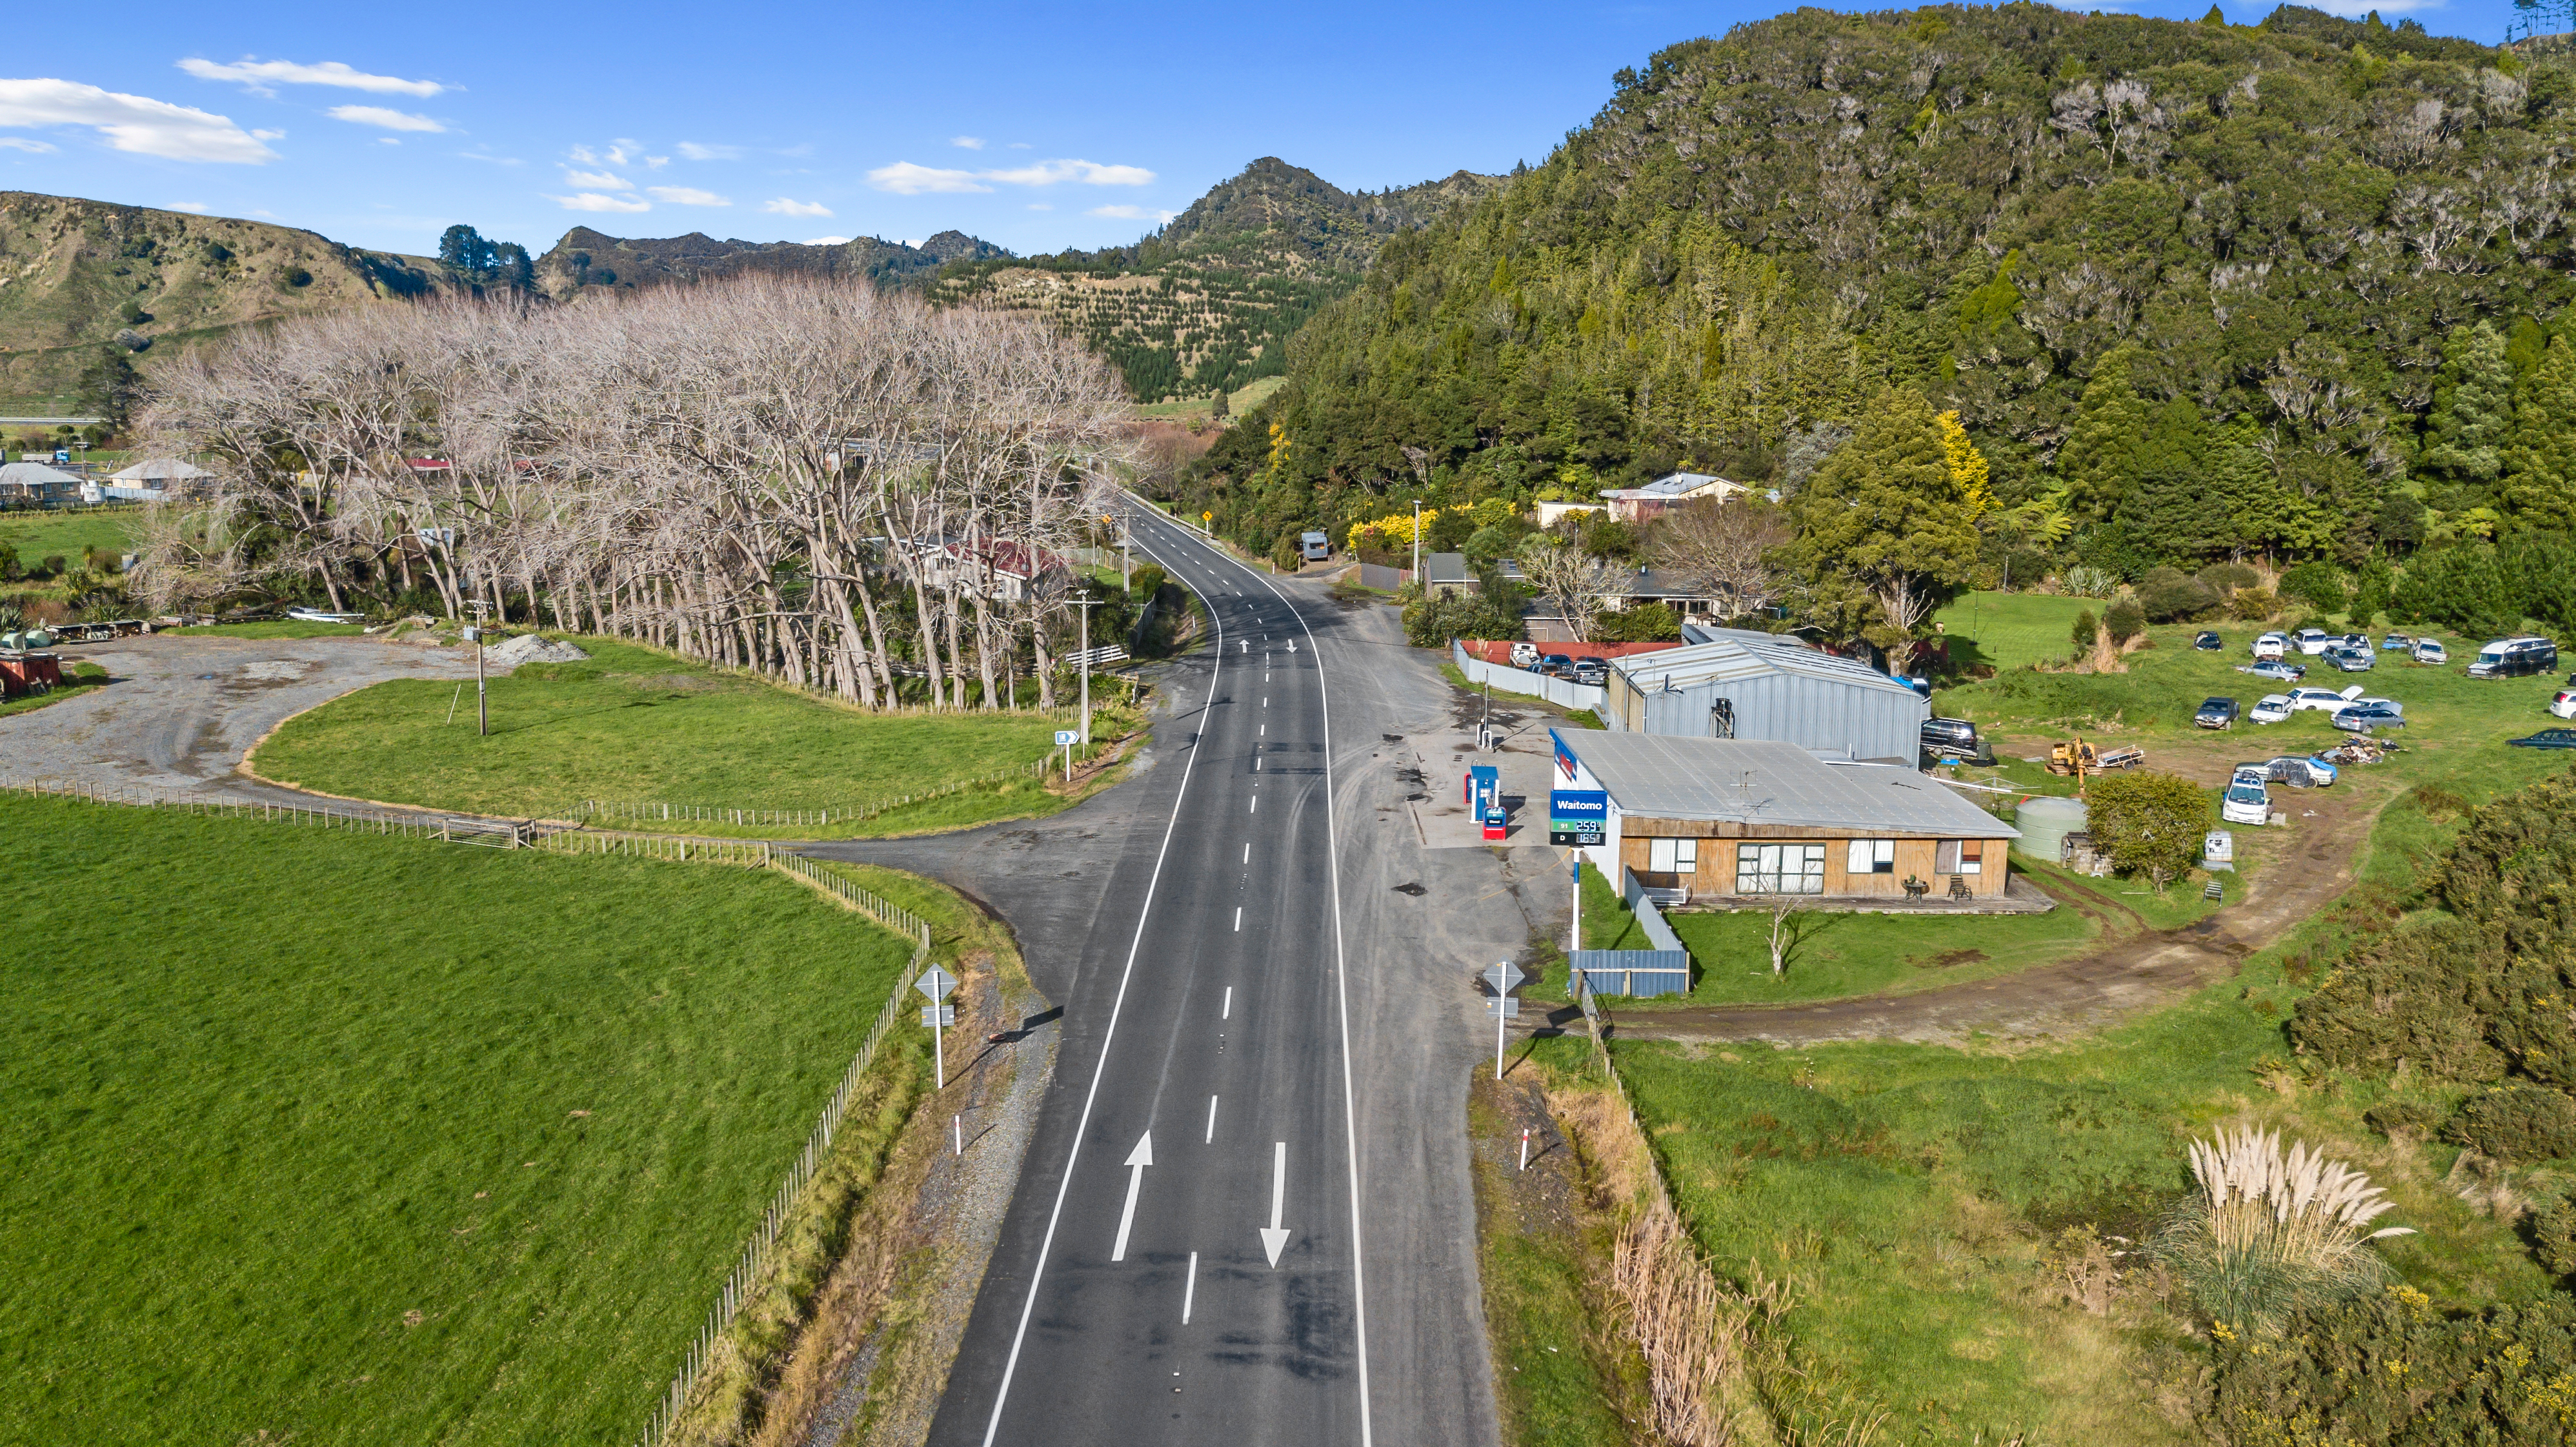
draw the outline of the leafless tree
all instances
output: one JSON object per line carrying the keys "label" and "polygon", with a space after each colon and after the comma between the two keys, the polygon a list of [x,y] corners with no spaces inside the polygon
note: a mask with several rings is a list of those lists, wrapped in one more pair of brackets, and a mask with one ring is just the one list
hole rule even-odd
{"label": "leafless tree", "polygon": [[1666,513],[1654,535],[1656,562],[1679,581],[1715,601],[1721,617],[1737,618],[1771,604],[1780,596],[1782,572],[1768,561],[1770,555],[1793,540],[1793,531],[1779,508],[1747,496],[1722,501],[1706,500],[1687,503]]}
{"label": "leafless tree", "polygon": [[1517,555],[1522,571],[1532,587],[1559,610],[1577,641],[1589,641],[1600,600],[1609,592],[1619,572],[1613,564],[1586,551],[1574,539],[1542,533],[1528,538]]}
{"label": "leafless tree", "polygon": [[900,678],[916,678],[935,707],[1002,706],[1024,637],[1045,680],[1053,639],[1070,629],[1061,556],[1136,450],[1122,392],[1106,367],[1029,315],[929,308],[845,279],[747,277],[572,309],[470,301],[344,313],[291,324],[182,359],[145,424],[167,448],[206,459],[216,477],[202,506],[157,525],[144,577],[161,607],[309,586],[386,605],[430,593],[450,616],[477,599],[507,618],[632,638],[868,704],[893,704]]}

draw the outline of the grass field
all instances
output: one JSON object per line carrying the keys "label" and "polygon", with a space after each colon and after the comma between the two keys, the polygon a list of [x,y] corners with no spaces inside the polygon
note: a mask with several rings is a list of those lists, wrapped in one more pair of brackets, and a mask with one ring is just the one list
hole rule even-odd
{"label": "grass field", "polygon": [[910,946],[774,873],[472,848],[0,795],[0,868],[13,885],[12,964],[0,980],[0,1313],[0,1442],[630,1443],[733,1259],[909,957]]}
{"label": "grass field", "polygon": [[1982,592],[1969,594],[1933,615],[1951,641],[1952,659],[1963,666],[1982,662],[2000,670],[2063,660],[2074,651],[2069,637],[2078,614],[2090,608],[2098,618],[2109,605],[2107,601],[2031,593]]}
{"label": "grass field", "polygon": [[141,508],[106,511],[0,511],[0,550],[14,551],[22,567],[33,568],[48,556],[63,556],[70,566],[78,566],[84,548],[94,546],[103,554],[119,555],[134,548],[133,529],[143,516]]}
{"label": "grass field", "polygon": [[[2135,1258],[2102,1258],[2125,1275],[2101,1314],[2077,1307],[2064,1290],[2090,1230],[2114,1254],[2147,1235],[2161,1210],[2188,1190],[2182,1147],[2220,1122],[2250,1118],[2331,1148],[2389,1188],[2399,1222],[2423,1233],[2383,1244],[2402,1277],[2444,1309],[2528,1299],[2553,1289],[2509,1224],[2476,1214],[2440,1184],[2458,1148],[2390,1145],[2363,1125],[2362,1113],[2387,1096],[2387,1082],[2308,1075],[2292,1059],[2281,1030],[2290,1006],[2345,943],[2376,927],[2455,828],[2400,799],[2376,826],[2354,895],[2251,959],[2240,974],[2140,1023],[2069,1045],[2004,1052],[1888,1044],[1698,1049],[1639,1040],[1617,1045],[1619,1063],[1696,1235],[1722,1274],[1787,1278],[1799,1304],[1787,1319],[1795,1364],[1875,1399],[1890,1414],[1885,1439],[2140,1444],[2197,1440],[2186,1411],[2199,1358],[2186,1300],[2164,1298]],[[2519,783],[2466,758],[2430,780],[2476,803]],[[1572,1069],[1589,1046],[1572,1040],[1541,1042],[1542,1059]]]}
{"label": "grass field", "polygon": [[[1193,416],[1204,417],[1211,415],[1208,396],[1141,405],[1135,411],[1142,417],[1185,420]],[[1245,387],[1228,395],[1229,415],[1238,416],[1286,384],[1285,376],[1270,376],[1255,379]]]}
{"label": "grass field", "polygon": [[[404,679],[363,689],[289,721],[255,752],[252,764],[265,777],[332,794],[513,816],[549,814],[588,799],[779,809],[858,805],[1036,761],[1048,751],[1057,720],[1033,713],[875,714],[843,708],[635,646],[584,637],[588,663],[528,666],[490,683],[491,736],[477,736],[472,684]],[[806,835],[934,828],[1051,811],[1059,802],[1032,777],[1023,784],[956,795],[854,825],[760,830],[689,824],[691,832]]]}

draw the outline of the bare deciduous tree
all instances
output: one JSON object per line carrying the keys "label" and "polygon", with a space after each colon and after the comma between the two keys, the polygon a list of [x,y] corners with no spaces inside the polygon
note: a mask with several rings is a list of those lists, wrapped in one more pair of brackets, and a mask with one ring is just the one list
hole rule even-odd
{"label": "bare deciduous tree", "polygon": [[1526,541],[1517,556],[1524,575],[1533,589],[1557,608],[1578,642],[1590,639],[1599,602],[1609,591],[1620,571],[1608,561],[1590,554],[1572,539],[1539,533]]}
{"label": "bare deciduous tree", "polygon": [[1690,502],[1665,514],[1655,534],[1655,551],[1658,564],[1679,581],[1713,599],[1721,617],[1741,617],[1774,603],[1781,595],[1783,573],[1768,561],[1769,555],[1793,540],[1793,531],[1779,508],[1747,496],[1728,500]]}

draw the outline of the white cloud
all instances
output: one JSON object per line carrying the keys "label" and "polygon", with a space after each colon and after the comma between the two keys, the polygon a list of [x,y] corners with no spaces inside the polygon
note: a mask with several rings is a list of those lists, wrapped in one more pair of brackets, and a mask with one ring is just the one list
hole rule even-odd
{"label": "white cloud", "polygon": [[210,213],[210,208],[206,203],[198,202],[173,202],[168,205],[166,209],[194,214],[202,215]]}
{"label": "white cloud", "polygon": [[845,236],[823,236],[809,239],[802,244],[820,246],[845,245],[852,239]]}
{"label": "white cloud", "polygon": [[456,153],[458,158],[504,166],[514,167],[524,164],[520,158],[493,155],[481,152]]}
{"label": "white cloud", "polygon": [[646,169],[657,171],[667,166],[671,158],[667,156],[650,156],[643,158]]}
{"label": "white cloud", "polygon": [[729,145],[714,145],[683,141],[677,145],[676,150],[684,158],[696,161],[727,160],[739,159],[740,147]]}
{"label": "white cloud", "polygon": [[225,117],[192,108],[58,79],[0,80],[0,127],[89,126],[106,135],[113,149],[174,160],[258,164],[277,158],[276,153]]}
{"label": "white cloud", "polygon": [[619,139],[601,150],[595,151],[587,145],[573,145],[569,151],[569,157],[573,162],[586,165],[628,165],[645,158],[641,155],[641,143],[630,139]]}
{"label": "white cloud", "polygon": [[977,151],[984,149],[987,143],[985,139],[978,137],[960,135],[951,139],[949,143],[954,147]]}
{"label": "white cloud", "polygon": [[829,217],[834,214],[829,208],[818,202],[801,202],[783,196],[765,203],[762,208],[766,213],[797,217]]}
{"label": "white cloud", "polygon": [[728,198],[696,188],[655,186],[647,189],[649,194],[657,199],[668,203],[699,206],[718,207],[728,206],[732,204]]}
{"label": "white cloud", "polygon": [[966,193],[989,192],[992,188],[978,182],[972,173],[962,170],[927,167],[905,161],[873,169],[867,173],[866,180],[877,189],[903,195],[931,193]]}
{"label": "white cloud", "polygon": [[397,131],[419,133],[444,133],[447,127],[431,118],[378,106],[342,105],[330,109],[326,114],[333,118],[352,123],[370,125]]}
{"label": "white cloud", "polygon": [[636,189],[633,183],[612,173],[602,172],[589,172],[567,169],[564,178],[565,184],[578,190],[598,190],[631,191]]}
{"label": "white cloud", "polygon": [[1051,203],[1029,203],[1026,209],[1034,211],[1050,211],[1054,208]]}
{"label": "white cloud", "polygon": [[288,133],[277,129],[254,129],[250,133],[255,139],[266,141],[281,139]]}
{"label": "white cloud", "polygon": [[321,85],[384,94],[402,94],[425,98],[442,93],[447,88],[438,83],[365,73],[337,61],[308,66],[286,61],[259,62],[246,57],[242,62],[228,65],[195,58],[180,61],[179,68],[200,79],[243,83],[257,93],[268,94],[275,84]]}
{"label": "white cloud", "polygon": [[0,149],[8,149],[40,154],[54,152],[59,148],[49,143],[14,137],[0,136]]}
{"label": "white cloud", "polygon": [[1134,220],[1151,220],[1160,223],[1172,220],[1177,213],[1165,210],[1156,210],[1134,205],[1120,204],[1091,208],[1086,214],[1099,217]]}
{"label": "white cloud", "polygon": [[590,212],[639,213],[651,210],[651,203],[638,199],[586,192],[571,196],[548,196],[567,210]]}
{"label": "white cloud", "polygon": [[1152,171],[1133,166],[1107,165],[1076,159],[1058,159],[1038,162],[1030,166],[983,172],[985,178],[1010,184],[1040,186],[1070,181],[1091,185],[1139,186],[1149,184],[1157,178]]}
{"label": "white cloud", "polygon": [[1009,143],[1008,149],[1025,150],[1033,148],[1030,143]]}
{"label": "white cloud", "polygon": [[397,146],[401,145],[401,141],[397,138],[391,137],[381,137],[377,139],[379,144],[391,146]]}

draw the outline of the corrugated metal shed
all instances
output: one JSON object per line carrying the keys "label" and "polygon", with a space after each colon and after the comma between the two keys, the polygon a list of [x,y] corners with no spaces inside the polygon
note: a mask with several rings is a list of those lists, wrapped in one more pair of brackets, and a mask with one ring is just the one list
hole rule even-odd
{"label": "corrugated metal shed", "polygon": [[1724,638],[1617,663],[1608,692],[1606,720],[1628,733],[1783,742],[1817,753],[1847,758],[1915,761],[1929,704],[1909,687],[1862,664],[1794,644]]}
{"label": "corrugated metal shed", "polygon": [[1555,737],[1612,798],[1622,815],[1980,838],[2018,838],[2020,832],[1911,768],[1827,764],[1797,745],[1782,742],[1706,739],[1559,729]]}

